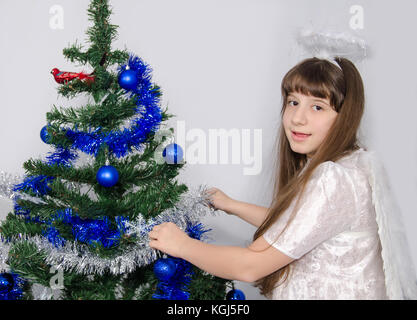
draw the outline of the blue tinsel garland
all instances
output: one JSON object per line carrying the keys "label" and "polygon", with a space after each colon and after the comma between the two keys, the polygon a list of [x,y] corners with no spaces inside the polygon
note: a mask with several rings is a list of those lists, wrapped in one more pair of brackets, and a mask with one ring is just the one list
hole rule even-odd
{"label": "blue tinsel garland", "polygon": [[19,184],[14,187],[13,191],[31,191],[37,196],[41,196],[45,195],[51,190],[48,185],[48,182],[54,180],[54,177],[51,177],[43,175],[38,175],[40,176],[30,176],[25,178],[23,182]]}
{"label": "blue tinsel garland", "polygon": [[50,152],[48,156],[46,157],[48,161],[46,163],[49,165],[59,165],[67,167],[71,166],[73,161],[79,157],[77,155],[72,152],[75,152],[67,148],[63,148],[57,145],[55,153]]}
{"label": "blue tinsel garland", "polygon": [[152,69],[138,57],[130,55],[128,63],[118,67],[119,74],[127,68],[135,72],[138,78],[138,86],[133,90],[125,90],[130,98],[135,97],[137,105],[136,111],[139,116],[132,121],[130,129],[117,130],[113,130],[109,132],[102,132],[101,127],[92,129],[88,132],[80,131],[76,129],[66,129],[66,135],[73,141],[72,148],[78,149],[88,154],[96,156],[103,144],[107,145],[110,153],[114,154],[117,157],[122,157],[136,149],[140,150],[141,144],[146,141],[148,134],[152,131],[156,132],[162,119],[162,114],[159,107],[160,99],[160,92],[155,89],[151,81],[151,75]]}
{"label": "blue tinsel garland", "polygon": [[106,248],[117,246],[121,237],[126,231],[124,223],[129,218],[119,216],[114,218],[117,225],[116,229],[112,228],[108,218],[105,216],[99,219],[82,219],[78,216],[73,214],[71,207],[66,209],[57,211],[57,214],[53,216],[50,220],[46,222],[49,226],[43,234],[52,243],[57,247],[64,245],[66,241],[59,233],[59,232],[52,224],[55,222],[61,222],[72,226],[72,233],[76,241],[85,243],[95,247],[99,244]]}

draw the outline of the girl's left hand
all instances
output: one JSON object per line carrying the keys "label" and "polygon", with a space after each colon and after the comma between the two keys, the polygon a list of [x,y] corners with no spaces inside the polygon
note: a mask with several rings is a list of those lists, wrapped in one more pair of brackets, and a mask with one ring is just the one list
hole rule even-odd
{"label": "girl's left hand", "polygon": [[148,234],[150,238],[149,246],[155,249],[162,251],[167,254],[174,257],[181,257],[181,253],[187,241],[191,238],[175,224],[171,222],[167,222],[159,225],[154,226],[152,230]]}

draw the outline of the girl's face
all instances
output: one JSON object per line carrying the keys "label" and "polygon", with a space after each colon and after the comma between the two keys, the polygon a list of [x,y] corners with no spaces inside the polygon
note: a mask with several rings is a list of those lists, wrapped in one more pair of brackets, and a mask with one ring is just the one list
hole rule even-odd
{"label": "girl's face", "polygon": [[[331,106],[329,99],[318,98],[313,96],[309,96],[296,92],[292,92],[287,98],[285,111],[283,117],[283,125],[292,150],[297,153],[305,154],[310,158],[319,147],[325,138],[330,128],[334,122],[338,114]],[[294,132],[302,133],[307,135],[296,135]]]}

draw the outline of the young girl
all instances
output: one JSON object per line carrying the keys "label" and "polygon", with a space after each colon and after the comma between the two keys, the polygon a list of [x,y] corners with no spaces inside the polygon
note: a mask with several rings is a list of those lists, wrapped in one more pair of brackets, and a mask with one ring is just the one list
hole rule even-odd
{"label": "young girl", "polygon": [[310,58],[299,63],[286,74],[281,85],[283,104],[281,111],[282,120],[279,132],[274,197],[270,207],[266,208],[234,200],[216,188],[209,189],[207,195],[211,206],[237,216],[258,227],[253,238],[253,243],[246,248],[208,244],[191,238],[173,223],[165,223],[155,226],[149,234],[151,247],[162,251],[172,256],[182,258],[211,274],[228,279],[253,282],[259,287],[262,294],[273,299],[388,299],[387,294],[378,228],[367,172],[360,164],[368,151],[358,145],[357,133],[364,110],[364,89],[360,74],[349,60],[337,57],[333,62],[326,59]]}

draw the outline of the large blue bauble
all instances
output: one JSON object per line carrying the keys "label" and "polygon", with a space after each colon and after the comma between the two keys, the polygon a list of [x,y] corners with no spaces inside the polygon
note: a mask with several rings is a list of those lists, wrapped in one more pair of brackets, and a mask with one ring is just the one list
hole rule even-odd
{"label": "large blue bauble", "polygon": [[136,72],[132,70],[125,70],[120,73],[118,79],[119,86],[127,90],[133,90],[137,88],[139,80],[138,79]]}
{"label": "large blue bauble", "polygon": [[226,296],[226,300],[244,300],[246,299],[244,294],[241,290],[237,289],[234,289],[229,291]]}
{"label": "large blue bauble", "polygon": [[49,141],[50,137],[47,130],[47,126],[45,126],[41,129],[40,134],[40,136],[43,142],[48,144],[50,143]]}
{"label": "large blue bauble", "polygon": [[162,281],[167,281],[175,274],[176,270],[176,264],[172,259],[168,258],[161,258],[156,261],[154,265],[154,273],[157,278]]}
{"label": "large blue bauble", "polygon": [[14,280],[12,275],[7,273],[1,273],[0,276],[0,293],[7,293],[11,291],[13,289],[14,285]]}
{"label": "large blue bauble", "polygon": [[167,145],[163,151],[162,155],[167,163],[170,164],[176,164],[182,162],[183,158],[183,151],[181,147],[177,144],[176,143],[172,143],[172,144]]}
{"label": "large blue bauble", "polygon": [[110,166],[104,166],[99,169],[96,175],[96,178],[99,184],[105,187],[111,187],[115,185],[118,181],[119,180],[119,176],[118,172],[115,167],[108,165]]}

